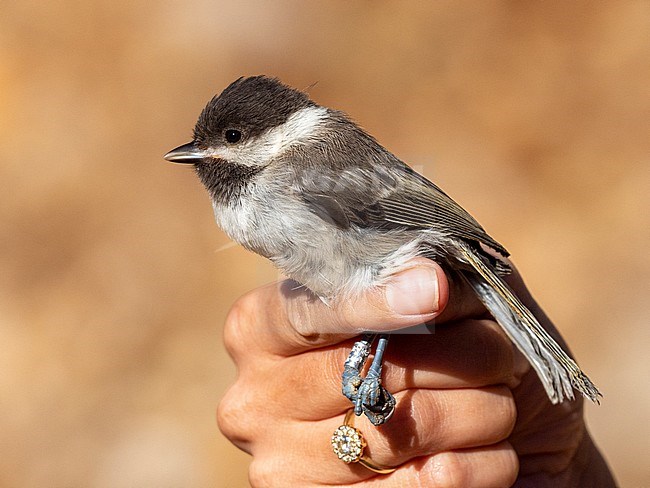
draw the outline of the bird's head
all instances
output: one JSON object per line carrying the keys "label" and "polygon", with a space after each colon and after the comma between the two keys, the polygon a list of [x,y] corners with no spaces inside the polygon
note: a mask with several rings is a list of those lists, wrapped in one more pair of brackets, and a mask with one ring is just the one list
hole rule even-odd
{"label": "bird's head", "polygon": [[283,84],[277,79],[264,76],[239,78],[231,84],[219,95],[214,97],[203,110],[196,124],[192,141],[170,151],[164,157],[171,162],[195,164],[198,171],[202,165],[228,164],[252,168],[264,167],[289,147],[312,138],[315,131],[326,115],[327,109],[316,104],[304,93]]}

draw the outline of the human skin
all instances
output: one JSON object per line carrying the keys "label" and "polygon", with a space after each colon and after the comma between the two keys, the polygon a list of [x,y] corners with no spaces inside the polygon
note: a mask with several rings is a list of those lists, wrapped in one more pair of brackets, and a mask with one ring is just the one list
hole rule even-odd
{"label": "human skin", "polygon": [[[616,486],[608,467],[585,428],[582,398],[552,406],[534,371],[468,289],[450,282],[437,263],[419,258],[388,283],[350,301],[326,305],[294,282],[286,281],[260,288],[246,295],[235,304],[225,324],[225,344],[239,370],[237,379],[218,406],[219,429],[236,445],[253,456],[248,477],[253,487],[316,486],[367,486],[388,487],[421,486],[498,487],[515,485],[525,487],[607,487]],[[354,421],[368,443],[365,453],[377,464],[398,468],[389,475],[379,475],[358,464],[345,464],[333,454],[329,439],[351,405],[341,393],[341,370],[352,343],[363,330],[392,331],[423,323],[436,324],[434,334],[393,334],[385,358],[383,384],[399,401],[393,419],[377,429],[361,416]],[[527,291],[517,271],[508,281],[543,326],[560,341],[555,328]]]}

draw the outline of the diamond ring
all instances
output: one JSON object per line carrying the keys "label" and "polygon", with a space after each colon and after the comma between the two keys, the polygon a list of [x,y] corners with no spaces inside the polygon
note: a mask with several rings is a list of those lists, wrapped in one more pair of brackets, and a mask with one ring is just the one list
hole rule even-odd
{"label": "diamond ring", "polygon": [[337,457],[348,464],[357,462],[372,471],[381,474],[388,474],[393,472],[397,468],[384,467],[376,464],[370,459],[363,455],[364,448],[368,445],[359,430],[353,427],[354,410],[350,409],[346,414],[343,425],[339,426],[334,432],[331,438],[331,442],[333,450]]}

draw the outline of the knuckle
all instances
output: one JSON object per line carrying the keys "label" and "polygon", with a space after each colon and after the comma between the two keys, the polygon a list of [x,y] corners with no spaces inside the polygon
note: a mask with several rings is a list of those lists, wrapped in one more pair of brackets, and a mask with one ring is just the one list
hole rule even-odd
{"label": "knuckle", "polygon": [[485,370],[494,377],[507,378],[513,376],[514,362],[514,353],[513,344],[499,328],[499,330],[489,329],[492,333],[489,334],[489,350],[485,362]]}
{"label": "knuckle", "polygon": [[503,440],[509,437],[514,429],[517,417],[517,410],[513,395],[510,389],[504,386],[498,387],[499,393],[497,403],[493,412],[496,419],[500,419],[500,421],[494,423],[497,427],[496,438],[498,440]]}
{"label": "knuckle", "polygon": [[246,294],[239,298],[233,305],[229,311],[224,325],[223,334],[225,347],[229,354],[235,359],[239,358],[241,352],[248,348],[246,337],[246,331],[256,322],[256,312],[258,308],[258,300],[256,292],[254,291]]}
{"label": "knuckle", "polygon": [[265,459],[254,458],[249,467],[249,474],[248,472],[250,487],[257,488],[262,488],[266,487],[279,486],[278,483],[283,483],[283,476],[274,468],[274,464]]}
{"label": "knuckle", "polygon": [[234,385],[226,394],[217,407],[217,423],[220,430],[230,441],[237,445],[251,442],[253,429],[251,427],[251,423],[252,417],[246,413],[250,408],[249,402],[245,396],[239,393],[241,389]]}
{"label": "knuckle", "polygon": [[480,341],[476,342],[482,346],[476,348],[476,352],[471,360],[475,361],[475,370],[481,372],[481,376],[487,381],[491,383],[502,383],[512,378],[514,371],[514,352],[512,343],[498,327],[493,321],[479,321],[481,326],[477,331],[480,335]]}
{"label": "knuckle", "polygon": [[504,481],[504,486],[513,486],[517,479],[519,472],[519,458],[513,446],[506,442],[504,444],[503,442],[504,454],[503,466],[501,472],[503,473]]}
{"label": "knuckle", "polygon": [[468,478],[465,467],[459,457],[454,452],[444,452],[435,456],[429,474],[429,478],[432,482],[432,486],[443,488],[452,487],[462,487],[467,486]]}

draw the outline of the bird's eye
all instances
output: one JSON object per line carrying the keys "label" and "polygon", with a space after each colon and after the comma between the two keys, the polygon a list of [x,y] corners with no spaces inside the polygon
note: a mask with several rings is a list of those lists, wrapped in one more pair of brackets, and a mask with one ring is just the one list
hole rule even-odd
{"label": "bird's eye", "polygon": [[233,129],[229,129],[225,131],[225,138],[227,142],[231,143],[235,143],[239,141],[241,139],[242,135],[240,131],[238,130]]}

